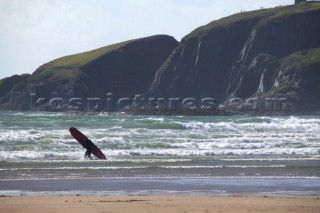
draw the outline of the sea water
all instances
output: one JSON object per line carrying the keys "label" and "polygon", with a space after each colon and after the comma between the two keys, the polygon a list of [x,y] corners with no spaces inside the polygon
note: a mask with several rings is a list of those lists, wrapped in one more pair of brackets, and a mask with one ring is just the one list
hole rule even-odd
{"label": "sea water", "polygon": [[[315,178],[319,180],[320,174],[320,116],[261,117],[241,116],[137,116],[118,114],[73,115],[60,113],[26,112],[0,112],[0,181],[11,180],[52,180],[59,179],[70,180],[74,179],[135,178],[260,178]],[[69,127],[76,127],[93,141],[102,151],[106,156],[108,160],[90,160],[84,158],[85,149],[69,134]]]}

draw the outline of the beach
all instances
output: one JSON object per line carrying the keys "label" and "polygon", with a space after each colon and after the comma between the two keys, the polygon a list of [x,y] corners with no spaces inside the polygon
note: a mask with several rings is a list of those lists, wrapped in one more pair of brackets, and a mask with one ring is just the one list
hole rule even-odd
{"label": "beach", "polygon": [[299,212],[320,212],[320,183],[318,178],[310,178],[306,179],[298,178],[294,179],[290,178],[196,178],[189,179],[177,178],[135,178],[91,179],[80,179],[14,180],[1,180],[0,190],[2,194],[0,201],[1,207],[0,212],[79,212],[178,212],[270,212],[274,213]]}
{"label": "beach", "polygon": [[0,94],[0,213],[104,212],[175,213],[199,212],[270,213],[320,213],[320,9],[320,0],[236,1],[87,1],[21,1],[0,0],[1,33]]}
{"label": "beach", "polygon": [[71,212],[69,213],[87,212],[150,212],[154,213],[159,212],[234,212],[264,212],[281,213],[292,212],[315,213],[320,211],[320,197],[289,197],[255,196],[206,196],[176,195],[154,196],[93,196],[71,195],[54,195],[50,196],[22,196],[0,197],[1,208],[0,212],[22,212],[26,213],[41,212]]}
{"label": "beach", "polygon": [[[111,115],[87,115],[79,116],[60,113],[20,112],[0,112],[0,212],[178,212],[319,212],[320,198],[320,116],[265,117],[233,116],[218,117],[210,116],[131,116],[119,114]],[[78,128],[98,146],[106,156],[106,160],[84,159],[84,149],[70,134],[69,130],[72,126]]]}

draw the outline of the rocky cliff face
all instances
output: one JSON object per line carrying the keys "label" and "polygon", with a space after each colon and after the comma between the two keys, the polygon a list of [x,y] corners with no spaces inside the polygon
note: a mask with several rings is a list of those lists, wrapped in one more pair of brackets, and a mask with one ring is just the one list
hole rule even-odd
{"label": "rocky cliff face", "polygon": [[12,82],[12,86],[5,91],[1,90],[3,94],[0,103],[6,108],[10,107],[17,110],[30,110],[30,94],[35,95],[35,99],[43,98],[50,99],[59,97],[65,100],[72,98],[106,98],[106,94],[110,92],[119,97],[131,97],[147,90],[153,79],[156,70],[168,56],[178,43],[173,37],[162,35],[128,41],[91,51],[57,59],[41,66],[28,78],[23,79],[19,82]]}
{"label": "rocky cliff face", "polygon": [[27,80],[31,75],[27,74],[23,74],[25,75],[16,75],[0,80],[0,98],[2,98],[6,96],[14,87],[14,86],[19,84]]}
{"label": "rocky cliff face", "polygon": [[223,84],[225,80],[226,73],[231,64],[237,60],[245,42],[249,36],[252,29],[259,19],[254,19],[250,20],[241,20],[235,23],[231,23],[226,27],[217,26],[205,32],[201,32],[194,35],[192,34],[185,37],[167,60],[157,72],[154,81],[149,90],[149,94],[168,97],[174,96],[178,96],[182,98],[187,97],[213,97],[223,100]]}
{"label": "rocky cliff face", "polygon": [[31,75],[29,74],[26,74],[22,75],[16,75],[0,80],[0,100],[4,103],[1,105],[1,109],[6,110],[12,110],[13,108],[8,102],[14,101],[12,100],[15,99],[11,96],[18,96],[22,93],[16,88],[19,88],[21,84],[22,85],[29,79]]}
{"label": "rocky cliff face", "polygon": [[[218,104],[229,105],[230,100],[239,99],[237,109],[242,109],[242,105],[249,99],[256,98],[287,98],[289,103],[295,105],[291,107],[292,113],[306,109],[320,110],[320,96],[317,97],[318,82],[320,85],[319,70],[320,59],[317,50],[310,49],[320,47],[320,21],[320,3],[303,3],[298,5],[239,14],[216,21],[197,29],[185,37],[158,71],[154,80],[147,94],[149,96],[182,97],[193,97],[199,99],[210,97],[214,98]],[[313,56],[316,60],[307,62],[303,60],[298,62],[292,60],[297,56],[304,50],[305,58]],[[300,63],[304,63],[303,67]]]}

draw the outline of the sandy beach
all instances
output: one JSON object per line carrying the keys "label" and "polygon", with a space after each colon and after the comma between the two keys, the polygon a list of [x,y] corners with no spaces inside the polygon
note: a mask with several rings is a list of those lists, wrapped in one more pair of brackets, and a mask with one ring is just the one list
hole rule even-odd
{"label": "sandy beach", "polygon": [[1,207],[0,212],[22,212],[26,213],[31,212],[101,212],[155,212],[243,212],[270,212],[274,213],[299,212],[320,212],[320,197],[294,197],[256,196],[205,196],[183,195],[146,196],[104,196],[70,195],[31,196],[25,196],[1,196],[0,201]]}

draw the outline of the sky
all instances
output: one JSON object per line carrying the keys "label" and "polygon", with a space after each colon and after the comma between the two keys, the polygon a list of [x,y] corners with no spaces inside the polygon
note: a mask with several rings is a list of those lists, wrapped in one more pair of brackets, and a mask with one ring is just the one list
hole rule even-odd
{"label": "sky", "polygon": [[63,56],[87,51],[119,42],[159,34],[165,34],[173,36],[179,41],[187,34],[196,28],[223,17],[237,13],[242,10],[249,11],[264,8],[293,4],[295,0],[0,0],[0,79],[17,74],[32,73],[42,64]]}

